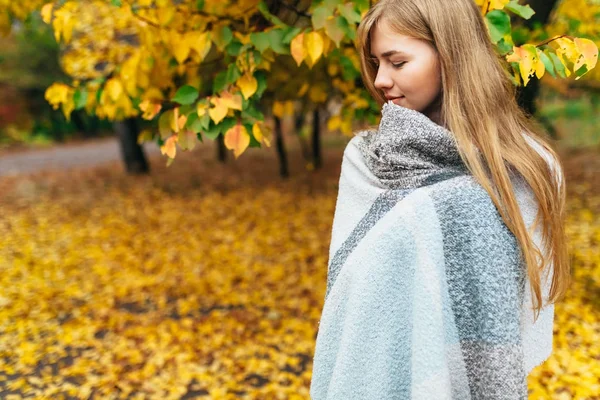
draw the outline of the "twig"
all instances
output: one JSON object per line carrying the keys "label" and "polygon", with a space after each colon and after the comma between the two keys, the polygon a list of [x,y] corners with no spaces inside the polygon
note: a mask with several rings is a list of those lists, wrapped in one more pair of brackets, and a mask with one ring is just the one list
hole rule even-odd
{"label": "twig", "polygon": [[540,43],[536,45],[536,47],[540,47],[549,43],[560,38],[566,37],[567,38],[572,39],[572,37],[568,35],[560,35],[543,41]]}

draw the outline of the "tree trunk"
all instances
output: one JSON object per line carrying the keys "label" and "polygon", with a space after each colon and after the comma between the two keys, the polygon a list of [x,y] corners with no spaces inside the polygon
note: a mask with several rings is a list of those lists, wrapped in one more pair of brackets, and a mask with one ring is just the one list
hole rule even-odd
{"label": "tree trunk", "polygon": [[307,143],[301,135],[301,131],[304,124],[305,118],[305,114],[303,109],[299,114],[295,116],[294,122],[295,132],[298,138],[301,147],[301,151],[304,159],[307,163],[311,161],[311,155]]}
{"label": "tree trunk", "polygon": [[[536,23],[543,25],[548,23],[553,10],[558,1],[559,0],[529,0],[528,3],[535,12],[535,14],[528,20],[524,20],[524,25],[529,28],[532,29]],[[535,101],[539,93],[540,85],[538,79],[532,79],[526,87],[519,87],[517,94],[517,101],[521,108],[531,115],[535,115],[537,109],[535,103]]]}
{"label": "tree trunk", "polygon": [[276,146],[278,156],[280,164],[280,175],[283,179],[289,177],[288,163],[287,156],[284,144],[281,119],[278,117],[274,117],[275,126]]}
{"label": "tree trunk", "polygon": [[218,160],[223,163],[225,163],[227,158],[227,149],[224,142],[224,136],[225,135],[221,134],[217,137],[217,152]]}
{"label": "tree trunk", "polygon": [[114,122],[113,126],[119,138],[122,157],[125,164],[127,173],[132,174],[147,174],[149,171],[149,167],[142,146],[137,142],[139,131],[137,120],[134,118],[125,119],[127,120]]}
{"label": "tree trunk", "polygon": [[312,144],[312,149],[313,153],[312,156],[315,170],[321,168],[322,164],[321,144],[320,125],[320,115],[318,107],[313,113],[313,121]]}

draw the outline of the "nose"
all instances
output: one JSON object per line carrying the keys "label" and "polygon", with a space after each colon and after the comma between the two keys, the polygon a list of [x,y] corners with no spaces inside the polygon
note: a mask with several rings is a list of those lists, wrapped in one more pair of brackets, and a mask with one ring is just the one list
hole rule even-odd
{"label": "nose", "polygon": [[381,65],[378,69],[376,77],[374,84],[375,88],[382,90],[391,88],[393,86],[393,82],[391,78],[384,67]]}

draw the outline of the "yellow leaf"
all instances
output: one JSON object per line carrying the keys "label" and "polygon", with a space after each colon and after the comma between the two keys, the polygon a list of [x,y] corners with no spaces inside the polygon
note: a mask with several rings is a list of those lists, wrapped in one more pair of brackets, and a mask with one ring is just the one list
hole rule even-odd
{"label": "yellow leaf", "polygon": [[145,142],[149,142],[153,140],[153,134],[151,130],[147,129],[143,130],[142,130],[138,136],[137,144],[141,144]]}
{"label": "yellow leaf", "polygon": [[182,150],[193,150],[198,141],[196,133],[192,131],[188,130],[181,130],[178,135],[178,143]]}
{"label": "yellow leaf", "polygon": [[209,115],[215,124],[217,124],[223,120],[227,114],[228,110],[227,105],[223,101],[223,100],[218,97],[212,97],[210,101],[215,107],[209,109]]}
{"label": "yellow leaf", "polygon": [[300,97],[304,96],[307,92],[309,88],[310,84],[309,86],[308,82],[305,82],[300,89],[298,93],[298,97]]}
{"label": "yellow leaf", "polygon": [[[329,37],[334,41],[337,47],[338,47],[345,34],[343,30],[338,26],[337,19],[333,17],[329,17],[325,22],[325,31]],[[325,51],[325,45],[324,48]]]}
{"label": "yellow leaf", "polygon": [[50,24],[52,20],[53,4],[54,3],[47,3],[42,7],[41,12],[42,19],[46,24]]}
{"label": "yellow leaf", "polygon": [[256,78],[250,73],[246,73],[241,77],[237,80],[236,84],[241,90],[243,96],[246,100],[253,95],[257,91],[258,85]]}
{"label": "yellow leaf", "polygon": [[499,10],[504,9],[507,4],[508,4],[510,0],[491,0],[490,3],[490,10]]}
{"label": "yellow leaf", "polygon": [[317,85],[312,85],[309,91],[309,96],[310,100],[314,103],[324,103],[327,99],[327,94],[321,86]]}
{"label": "yellow leaf", "polygon": [[226,105],[229,109],[240,110],[241,112],[242,108],[242,97],[238,94],[233,94],[229,92],[223,92],[221,95],[222,103]]}
{"label": "yellow leaf", "polygon": [[71,89],[67,85],[58,83],[53,83],[45,92],[45,99],[52,105],[54,109],[57,109],[61,104],[66,102],[70,94]]}
{"label": "yellow leaf", "polygon": [[341,116],[335,116],[331,118],[330,118],[327,123],[327,127],[329,131],[335,131],[341,128],[342,121],[340,117]]}
{"label": "yellow leaf", "polygon": [[283,103],[278,101],[275,101],[272,108],[273,115],[277,117],[281,118],[284,116],[284,112],[285,112]]}
{"label": "yellow leaf", "polygon": [[515,62],[519,63],[519,68],[521,76],[523,80],[525,87],[529,81],[531,75],[534,71],[535,66],[534,63],[534,57],[531,50],[530,52],[525,48],[528,46],[533,47],[535,52],[535,46],[531,45],[525,45],[521,47],[513,47],[513,53],[506,57],[508,62]]}
{"label": "yellow leaf", "polygon": [[175,158],[176,154],[176,143],[178,140],[178,136],[176,135],[172,135],[174,136],[169,137],[161,147],[160,150],[161,150],[161,154],[165,155],[166,154],[171,159]]}
{"label": "yellow leaf", "polygon": [[7,12],[3,11],[0,11],[0,35],[5,36],[9,34],[11,30],[11,21],[10,17]]}
{"label": "yellow leaf", "polygon": [[171,33],[170,41],[171,49],[174,56],[180,65],[187,59],[190,53],[191,49],[191,41],[189,37],[180,34],[176,32]]}
{"label": "yellow leaf", "polygon": [[238,123],[228,130],[225,134],[224,142],[226,147],[234,152],[234,155],[236,159],[247,149],[250,143],[250,137],[245,127],[242,124]]}
{"label": "yellow leaf", "polygon": [[160,9],[156,11],[158,16],[158,21],[161,26],[165,26],[171,23],[175,17],[176,11],[175,7],[171,6],[164,6],[160,7],[159,5]]}
{"label": "yellow leaf", "polygon": [[191,32],[188,34],[190,37],[190,45],[193,50],[199,55],[201,62],[206,56],[211,48],[212,44],[209,32]]}
{"label": "yellow leaf", "polygon": [[244,34],[240,32],[237,31],[233,33],[236,38],[243,44],[241,45],[245,45],[249,43],[250,43],[250,35],[248,34]]}
{"label": "yellow leaf", "polygon": [[197,103],[197,111],[198,117],[203,117],[206,113],[207,112],[209,107],[207,104],[198,102],[200,103]]}
{"label": "yellow leaf", "polygon": [[330,76],[336,76],[339,72],[339,67],[337,64],[329,63],[327,67],[327,71]]}
{"label": "yellow leaf", "polygon": [[106,83],[105,88],[105,92],[106,90],[109,95],[110,99],[116,102],[123,93],[123,86],[120,80],[115,78],[112,78]]}
{"label": "yellow leaf", "polygon": [[151,120],[161,111],[162,106],[160,103],[156,103],[152,102],[149,100],[145,100],[140,103],[139,107],[141,111],[143,111],[142,119]]}
{"label": "yellow leaf", "polygon": [[253,125],[252,129],[252,133],[255,138],[258,142],[263,143],[268,147],[270,147],[270,142],[265,135],[268,131],[267,127],[266,126],[263,121],[258,121]]}
{"label": "yellow leaf", "polygon": [[293,115],[294,113],[294,101],[288,100],[290,101],[286,101],[284,105],[284,114],[287,115]]}
{"label": "yellow leaf", "polygon": [[62,104],[62,109],[63,113],[68,121],[70,121],[70,116],[75,107],[75,102],[74,104],[73,96],[68,96],[67,100]]}
{"label": "yellow leaf", "polygon": [[312,65],[314,65],[323,54],[324,47],[324,43],[323,38],[319,32],[313,32],[315,31],[305,34],[304,39],[304,47],[307,53]]}
{"label": "yellow leaf", "polygon": [[588,71],[592,69],[596,66],[598,59],[598,48],[594,42],[588,39],[576,38],[574,42],[582,57],[580,57],[575,65],[575,71],[585,64]]}
{"label": "yellow leaf", "polygon": [[187,122],[187,117],[184,115],[180,115],[179,112],[179,107],[173,109],[173,117],[170,121],[171,128],[173,132],[177,133],[184,127],[186,122]]}
{"label": "yellow leaf", "polygon": [[304,47],[304,33],[301,33],[295,37],[291,42],[290,47],[292,56],[296,62],[299,67],[306,56],[306,51]]}
{"label": "yellow leaf", "polygon": [[540,79],[544,76],[545,72],[545,66],[543,62],[540,57],[537,57],[535,60],[535,74],[538,79]]}

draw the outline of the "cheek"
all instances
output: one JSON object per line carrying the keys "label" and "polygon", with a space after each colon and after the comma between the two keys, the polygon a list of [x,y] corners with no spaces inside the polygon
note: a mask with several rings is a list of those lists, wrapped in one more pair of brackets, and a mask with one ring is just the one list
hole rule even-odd
{"label": "cheek", "polygon": [[409,92],[420,97],[435,97],[441,89],[441,80],[439,68],[435,63],[430,62],[426,63],[413,64],[410,69],[406,69],[405,79],[407,92]]}

